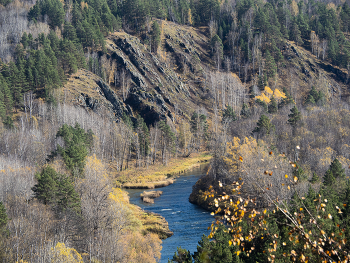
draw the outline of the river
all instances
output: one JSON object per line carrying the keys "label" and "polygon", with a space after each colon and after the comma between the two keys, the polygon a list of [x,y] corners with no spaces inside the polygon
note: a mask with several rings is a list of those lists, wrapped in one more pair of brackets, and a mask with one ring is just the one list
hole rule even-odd
{"label": "river", "polygon": [[188,199],[194,185],[200,177],[199,172],[192,172],[191,174],[181,176],[172,184],[166,187],[158,189],[163,191],[163,195],[155,199],[155,204],[147,204],[142,202],[139,195],[145,190],[139,189],[132,189],[128,190],[130,197],[130,202],[141,207],[142,209],[163,215],[162,216],[168,221],[170,230],[174,232],[174,235],[164,240],[162,244],[162,254],[160,262],[163,263],[168,263],[168,258],[172,259],[177,247],[187,248],[192,254],[196,250],[198,242],[203,234],[208,235],[209,233],[208,228],[214,219],[209,212],[195,205],[190,203]]}

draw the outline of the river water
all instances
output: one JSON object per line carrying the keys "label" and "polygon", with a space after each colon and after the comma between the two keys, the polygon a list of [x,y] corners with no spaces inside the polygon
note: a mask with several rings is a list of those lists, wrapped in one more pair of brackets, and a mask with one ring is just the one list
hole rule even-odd
{"label": "river water", "polygon": [[192,191],[192,187],[200,177],[199,172],[193,172],[189,175],[185,175],[180,177],[172,184],[166,187],[158,189],[163,191],[162,196],[156,198],[154,204],[147,204],[142,202],[139,195],[145,190],[139,189],[132,189],[128,190],[130,197],[130,203],[137,205],[145,210],[160,214],[168,221],[170,230],[174,232],[174,235],[164,240],[162,244],[162,254],[160,262],[163,263],[168,263],[168,258],[172,259],[177,247],[185,248],[192,253],[196,250],[198,242],[203,234],[208,235],[209,233],[208,228],[214,219],[209,212],[193,204],[188,201],[189,196]]}

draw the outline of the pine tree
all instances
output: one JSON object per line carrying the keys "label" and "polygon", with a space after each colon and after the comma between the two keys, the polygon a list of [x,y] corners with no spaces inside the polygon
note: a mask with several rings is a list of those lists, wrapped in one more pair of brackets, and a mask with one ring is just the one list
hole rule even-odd
{"label": "pine tree", "polygon": [[288,118],[288,123],[294,128],[298,126],[299,124],[300,126],[301,114],[298,110],[296,106],[295,106],[290,110],[291,112],[292,113],[288,115],[289,119]]}
{"label": "pine tree", "polygon": [[156,21],[154,21],[152,25],[152,41],[153,45],[152,49],[154,53],[157,53],[158,48],[160,44],[160,34],[161,34],[158,22]]}
{"label": "pine tree", "polygon": [[291,40],[296,42],[297,45],[302,45],[303,43],[301,36],[301,30],[300,32],[299,27],[296,21],[294,20],[293,19],[292,27],[290,33],[290,38]]}
{"label": "pine tree", "polygon": [[3,123],[6,129],[12,129],[14,128],[14,124],[13,120],[10,116],[6,116],[5,121],[4,119]]}
{"label": "pine tree", "polygon": [[269,118],[265,115],[261,115],[261,116],[257,123],[257,127],[253,130],[253,134],[254,132],[258,132],[264,134],[270,134],[275,130],[275,126],[271,123]]}
{"label": "pine tree", "polygon": [[342,168],[342,164],[339,162],[337,158],[335,158],[332,162],[329,169],[332,173],[335,179],[336,178],[345,178],[345,169]]}
{"label": "pine tree", "polygon": [[6,109],[4,101],[4,95],[1,90],[0,88],[0,117],[2,121],[4,121],[6,113]]}
{"label": "pine tree", "polygon": [[29,43],[28,42],[28,36],[26,32],[24,32],[21,39],[21,42],[25,50],[27,48]]}
{"label": "pine tree", "polygon": [[7,212],[6,214],[6,209],[2,202],[0,200],[0,230],[6,226],[8,221]]}
{"label": "pine tree", "polygon": [[65,143],[65,147],[58,146],[57,152],[61,155],[67,167],[72,173],[72,175],[77,176],[82,176],[84,171],[85,163],[85,159],[91,146],[93,142],[93,134],[90,129],[87,133],[77,123],[74,127],[64,124],[57,133],[56,137],[62,137]]}
{"label": "pine tree", "polygon": [[77,43],[78,41],[78,40],[75,28],[74,29],[73,25],[66,21],[64,24],[63,37],[73,42],[73,43]]}
{"label": "pine tree", "polygon": [[299,165],[293,172],[293,176],[296,176],[297,177],[299,181],[305,181],[307,178],[307,176],[304,171]]}
{"label": "pine tree", "polygon": [[312,178],[310,182],[313,184],[317,183],[321,180],[320,179],[316,173],[314,171]]}
{"label": "pine tree", "polygon": [[174,263],[192,263],[193,261],[192,256],[189,251],[180,247],[178,247],[176,252],[175,253],[173,257],[169,262]]}
{"label": "pine tree", "polygon": [[274,59],[271,55],[269,51],[267,49],[265,56],[265,69],[267,77],[272,78],[274,78],[277,72],[277,67]]}
{"label": "pine tree", "polygon": [[310,94],[309,94],[305,101],[305,104],[308,105],[315,105],[316,103],[314,97]]}
{"label": "pine tree", "polygon": [[57,202],[56,197],[58,191],[57,178],[57,174],[55,170],[50,166],[47,166],[39,173],[35,176],[38,182],[32,189],[36,198],[41,201],[45,204],[53,204]]}
{"label": "pine tree", "polygon": [[323,184],[323,185],[327,186],[331,186],[335,183],[335,179],[331,170],[330,169],[328,170],[327,171],[324,177]]}
{"label": "pine tree", "polygon": [[240,114],[242,118],[249,118],[251,116],[251,112],[250,109],[247,104],[243,103],[242,108]]}
{"label": "pine tree", "polygon": [[268,112],[272,114],[275,113],[277,113],[278,109],[277,103],[273,95],[270,102],[270,103],[268,107]]}
{"label": "pine tree", "polygon": [[285,87],[283,87],[283,91],[286,96],[286,98],[283,98],[279,104],[278,107],[281,108],[286,105],[291,104],[295,101],[293,99],[292,97]]}
{"label": "pine tree", "polygon": [[57,173],[51,166],[47,166],[38,174],[36,174],[36,178],[38,182],[32,189],[35,197],[46,205],[51,205],[57,212],[64,211],[68,209],[76,212],[77,214],[80,210],[80,199],[78,194],[75,190],[72,180],[66,175]]}
{"label": "pine tree", "polygon": [[58,177],[57,184],[58,188],[57,197],[57,203],[58,207],[64,211],[65,210],[69,209],[74,211],[79,214],[81,207],[80,198],[78,194],[75,190],[74,185],[71,179],[71,178],[66,175],[59,175]]}
{"label": "pine tree", "polygon": [[223,117],[223,122],[229,123],[237,120],[236,114],[235,113],[231,106],[228,105],[226,109],[224,110]]}

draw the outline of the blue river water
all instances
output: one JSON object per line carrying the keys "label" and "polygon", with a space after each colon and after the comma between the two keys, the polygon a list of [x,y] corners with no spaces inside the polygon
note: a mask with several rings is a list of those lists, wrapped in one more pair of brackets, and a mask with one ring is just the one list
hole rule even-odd
{"label": "blue river water", "polygon": [[160,214],[168,221],[170,230],[174,232],[174,235],[164,240],[162,244],[162,254],[160,262],[163,263],[168,263],[168,258],[172,259],[177,247],[185,248],[192,253],[196,251],[197,245],[203,234],[208,235],[209,233],[208,228],[214,219],[209,212],[189,202],[188,197],[192,191],[192,187],[201,176],[197,173],[192,173],[192,174],[179,177],[174,183],[166,187],[158,189],[163,191],[163,193],[160,197],[156,198],[154,204],[147,204],[142,202],[139,195],[145,190],[139,189],[132,189],[128,190],[130,198],[130,203],[132,203],[139,206],[145,210]]}

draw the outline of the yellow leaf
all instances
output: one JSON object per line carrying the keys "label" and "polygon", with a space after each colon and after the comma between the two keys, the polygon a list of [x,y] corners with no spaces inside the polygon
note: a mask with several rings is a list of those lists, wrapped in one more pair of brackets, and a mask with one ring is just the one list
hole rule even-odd
{"label": "yellow leaf", "polygon": [[288,175],[286,173],[285,178],[288,178]]}
{"label": "yellow leaf", "polygon": [[266,214],[267,210],[265,209],[263,212],[263,214]]}
{"label": "yellow leaf", "polygon": [[232,244],[232,241],[230,239],[229,241],[229,246],[233,245]]}
{"label": "yellow leaf", "polygon": [[298,177],[294,176],[294,182],[297,182],[298,181]]}

